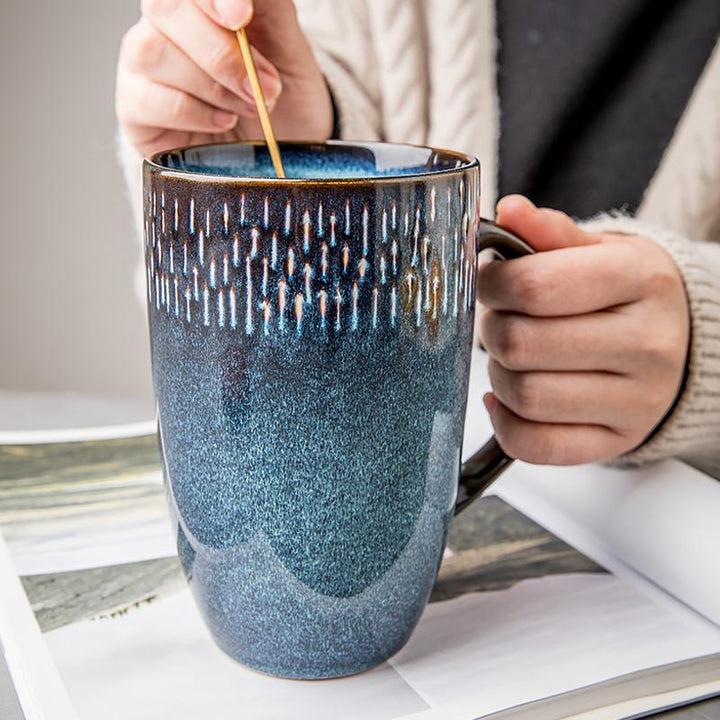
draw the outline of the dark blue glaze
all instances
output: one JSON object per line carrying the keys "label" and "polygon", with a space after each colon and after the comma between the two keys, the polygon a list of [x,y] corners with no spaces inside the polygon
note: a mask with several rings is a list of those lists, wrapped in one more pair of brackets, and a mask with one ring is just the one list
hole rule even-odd
{"label": "dark blue glaze", "polygon": [[201,611],[218,644],[235,659],[264,672],[293,678],[324,678],[352,674],[377,665],[403,647],[424,608],[440,562],[457,489],[473,322],[478,170],[474,164],[449,172],[459,156],[418,153],[401,146],[394,164],[398,178],[387,177],[388,157],[376,169],[372,145],[288,146],[282,151],[287,167],[306,174],[316,156],[327,177],[379,174],[382,182],[272,182],[193,176],[187,170],[207,169],[210,176],[232,166],[236,175],[266,172],[265,155],[254,146],[228,146],[165,154],[158,161],[183,172],[163,171],[159,165],[145,164],[147,277],[154,380],[169,502],[176,527],[180,560]]}

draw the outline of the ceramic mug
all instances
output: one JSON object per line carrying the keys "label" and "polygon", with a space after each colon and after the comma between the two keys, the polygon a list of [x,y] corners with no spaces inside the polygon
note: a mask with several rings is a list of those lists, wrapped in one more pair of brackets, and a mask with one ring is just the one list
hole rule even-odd
{"label": "ceramic mug", "polygon": [[214,144],[162,153],[144,162],[145,252],[154,385],[166,486],[180,560],[199,608],[218,645],[239,662],[266,673],[293,678],[327,678],[353,674],[381,663],[405,645],[427,602],[440,563],[451,518],[511,462],[493,439],[459,473],[474,320],[477,251],[490,247],[505,258],[533,252],[524,242],[479,217],[479,165],[477,159],[449,151],[395,144],[331,142],[281,145],[288,179],[275,180],[265,147],[257,144]]}

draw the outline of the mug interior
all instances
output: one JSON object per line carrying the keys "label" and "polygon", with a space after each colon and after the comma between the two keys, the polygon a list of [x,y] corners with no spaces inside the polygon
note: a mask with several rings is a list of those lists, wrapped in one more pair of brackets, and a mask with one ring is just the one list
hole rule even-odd
{"label": "mug interior", "polygon": [[[404,177],[439,173],[467,168],[477,162],[474,158],[451,151],[403,144],[330,141],[326,143],[280,143],[283,164],[288,179],[339,180]],[[265,145],[261,143],[224,143],[177,149],[157,154],[148,162],[163,169],[184,173],[229,178],[276,178],[270,156]]]}

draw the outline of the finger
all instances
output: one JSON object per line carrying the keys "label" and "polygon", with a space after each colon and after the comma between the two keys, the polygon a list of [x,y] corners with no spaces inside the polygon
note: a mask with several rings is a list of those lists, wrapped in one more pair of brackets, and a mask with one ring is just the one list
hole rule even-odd
{"label": "finger", "polygon": [[519,417],[505,407],[492,393],[487,393],[484,400],[494,427],[497,440],[501,447],[510,457],[534,464],[571,465],[608,460],[630,450],[638,444],[622,435],[602,426],[587,424],[553,424],[532,422]]}
{"label": "finger", "polygon": [[496,222],[504,228],[519,235],[524,239],[538,252],[570,247],[591,245],[599,242],[599,236],[585,232],[566,214],[557,210],[546,208],[537,208],[532,202],[522,195],[508,195],[499,201],[496,208]]}
{"label": "finger", "polygon": [[[252,103],[252,92],[246,80],[246,73],[235,34],[217,24],[192,0],[144,0],[143,13],[150,23],[185,53],[197,65],[215,81],[234,93],[247,98]],[[276,101],[281,91],[281,83],[277,70],[257,49],[253,48],[253,53],[265,99],[270,104]]]}
{"label": "finger", "polygon": [[153,81],[188,93],[212,106],[246,117],[255,117],[257,113],[252,99],[232,93],[222,85],[216,82],[187,56],[184,52],[161,33],[144,17],[135,26],[130,29],[123,40],[123,55],[125,67],[129,72],[143,76]]}
{"label": "finger", "polygon": [[509,260],[487,263],[480,268],[478,279],[478,299],[487,307],[497,310],[512,311],[537,316],[557,316],[588,313],[636,301],[643,295],[644,274],[642,260],[634,244],[620,240],[608,240],[590,247],[573,247]]}
{"label": "finger", "polygon": [[560,318],[536,318],[524,315],[486,310],[480,318],[480,334],[482,342],[490,356],[507,369],[518,372],[533,371],[595,371],[627,374],[644,366],[654,345],[645,341],[644,333],[621,311],[612,311]]}
{"label": "finger", "polygon": [[202,141],[195,142],[193,136],[197,134],[182,131],[168,130],[164,128],[149,127],[136,125],[128,125],[123,128],[125,135],[142,157],[150,157],[167,149],[194,144],[201,144]]}
{"label": "finger", "polygon": [[205,13],[223,27],[234,31],[240,28],[248,25],[252,18],[254,10],[254,3],[250,0],[197,0],[198,6],[202,8]]}
{"label": "finger", "polygon": [[121,69],[118,73],[117,90],[119,99],[117,109],[118,120],[124,125],[137,125],[196,132],[206,132],[215,133],[229,130],[237,123],[237,116],[208,104],[185,92],[152,81],[142,76]]}
{"label": "finger", "polygon": [[300,27],[293,0],[263,0],[257,4],[250,0],[195,0],[198,6],[211,18],[220,25],[233,31],[244,26],[253,45],[262,49],[263,53],[283,75],[293,75],[309,62],[314,63],[312,51]]}
{"label": "finger", "polygon": [[637,393],[637,380],[611,373],[587,372],[511,372],[492,359],[487,366],[494,393],[504,406],[520,418],[534,422],[601,425],[626,435],[655,425],[664,416],[665,406],[664,400],[649,392]]}

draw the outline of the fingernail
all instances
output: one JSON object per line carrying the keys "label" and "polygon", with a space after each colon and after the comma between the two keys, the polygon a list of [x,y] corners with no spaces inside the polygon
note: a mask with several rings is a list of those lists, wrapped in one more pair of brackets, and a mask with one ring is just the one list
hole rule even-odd
{"label": "fingernail", "polygon": [[215,11],[218,17],[223,24],[230,29],[235,30],[247,24],[252,12],[252,8],[251,3],[246,0],[214,0],[214,5]]}
{"label": "fingernail", "polygon": [[232,113],[220,110],[215,110],[212,115],[212,121],[215,126],[219,128],[226,129],[233,127],[238,118]]}
{"label": "fingernail", "polygon": [[492,393],[488,392],[483,395],[483,401],[486,408],[489,413],[491,413],[495,407],[495,399]]}
{"label": "fingernail", "polygon": [[512,194],[503,197],[497,202],[496,207],[496,213],[501,210],[501,206],[506,205],[509,203],[517,203],[524,204],[532,208],[536,207],[528,198],[522,195],[518,194]]}
{"label": "fingernail", "polygon": [[[258,74],[264,98],[269,109],[275,104],[282,90],[282,85],[276,76],[259,71]],[[241,91],[243,99],[249,104],[254,105],[254,97],[249,77],[246,76],[241,83]]]}

